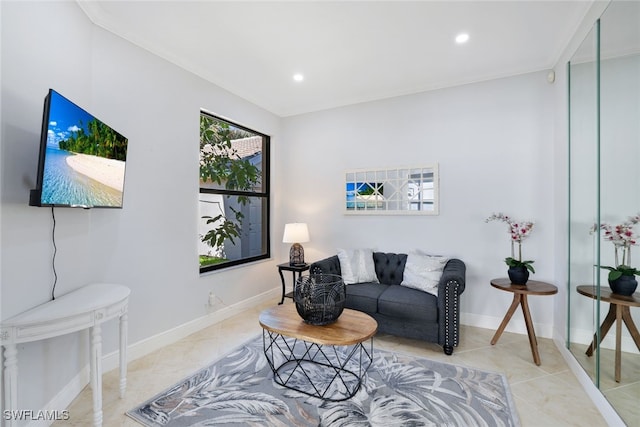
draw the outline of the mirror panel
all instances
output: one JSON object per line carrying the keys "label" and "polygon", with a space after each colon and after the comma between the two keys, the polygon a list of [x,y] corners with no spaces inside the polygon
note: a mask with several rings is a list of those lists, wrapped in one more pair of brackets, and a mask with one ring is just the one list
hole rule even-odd
{"label": "mirror panel", "polygon": [[[612,225],[623,223],[640,212],[640,2],[613,1],[600,18],[600,208],[601,222]],[[637,424],[640,417],[640,408],[637,403],[640,397],[640,353],[626,325],[621,326],[621,343],[620,382],[615,381],[616,331],[616,324],[602,340],[599,370],[599,388],[628,425]],[[616,266],[614,245],[601,238],[600,264],[606,266]],[[640,249],[636,246],[631,249],[632,259],[623,263],[640,269]],[[631,321],[640,326],[640,307],[628,307]],[[600,281],[603,289],[609,289],[606,270],[600,270]],[[611,305],[603,301],[600,306],[601,316],[605,317]],[[634,227],[637,234],[640,230],[640,224]],[[636,293],[637,299],[640,303],[640,293]]]}
{"label": "mirror panel", "polygon": [[[615,226],[640,213],[640,2],[613,1],[603,14],[591,33],[573,56],[569,65],[570,158],[569,273],[569,304],[568,347],[624,421],[632,426],[640,417],[640,408],[637,403],[640,396],[640,336],[630,333],[627,325],[622,324],[620,338],[620,376],[616,382],[616,323],[604,337],[599,336],[599,328],[611,306],[608,297],[610,290],[607,278],[608,272],[598,266],[614,266],[623,260],[616,261],[613,243],[604,239],[602,229],[590,234],[584,231],[591,225],[604,223]],[[640,325],[640,306],[632,301],[626,323]],[[625,263],[640,269],[640,248],[634,245],[631,259]],[[578,293],[578,286],[589,284],[595,286],[594,299]],[[596,333],[595,341],[603,340],[590,358],[584,353]],[[640,292],[636,291],[635,298],[640,304]],[[634,229],[636,235],[640,233],[640,223]]]}
{"label": "mirror panel", "polygon": [[577,291],[578,286],[597,286],[599,275],[594,264],[598,257],[599,242],[596,234],[588,232],[593,225],[599,222],[599,188],[598,177],[599,125],[598,90],[597,25],[589,33],[572,58],[568,66],[569,74],[569,102],[570,108],[569,137],[569,176],[570,180],[569,201],[569,287],[568,301],[570,301],[568,338],[570,350],[589,374],[594,382],[598,382],[598,351],[589,357],[585,353],[594,336],[599,318],[597,300],[581,296]]}

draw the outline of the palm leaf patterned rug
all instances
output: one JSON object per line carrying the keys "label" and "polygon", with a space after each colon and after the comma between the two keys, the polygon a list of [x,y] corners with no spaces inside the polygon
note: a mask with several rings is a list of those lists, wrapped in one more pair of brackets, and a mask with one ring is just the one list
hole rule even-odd
{"label": "palm leaf patterned rug", "polygon": [[[379,426],[383,427],[398,426],[519,426],[519,421],[506,378],[500,374],[374,349],[374,359],[366,374],[359,391],[350,399],[340,402],[329,402],[279,386],[273,382],[273,374],[264,355],[262,337],[257,337],[216,362],[187,378],[128,412],[128,416],[145,426],[192,426],[196,427],[228,425],[243,426]],[[319,372],[317,379],[312,368],[308,373],[314,383],[323,381]],[[336,352],[347,351],[337,346]],[[304,377],[299,381],[310,381]]]}

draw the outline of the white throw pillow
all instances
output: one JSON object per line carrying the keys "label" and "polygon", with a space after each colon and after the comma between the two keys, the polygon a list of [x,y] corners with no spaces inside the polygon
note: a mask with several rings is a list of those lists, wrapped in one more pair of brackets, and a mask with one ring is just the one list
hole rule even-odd
{"label": "white throw pillow", "polygon": [[419,251],[415,251],[408,254],[402,281],[401,285],[411,288],[420,290],[438,296],[438,285],[448,258],[440,256],[435,256],[427,255]]}
{"label": "white throw pillow", "polygon": [[338,249],[337,254],[340,262],[340,266],[343,280],[346,285],[351,284],[367,282],[371,282],[378,283],[373,260],[373,249],[356,249],[352,250]]}

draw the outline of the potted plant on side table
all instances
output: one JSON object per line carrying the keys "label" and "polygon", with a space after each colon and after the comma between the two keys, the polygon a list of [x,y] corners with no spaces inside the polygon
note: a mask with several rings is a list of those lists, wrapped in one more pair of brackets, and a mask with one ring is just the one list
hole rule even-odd
{"label": "potted plant on side table", "polygon": [[[615,267],[609,266],[599,266],[603,269],[609,270],[608,279],[609,286],[614,294],[629,296],[633,295],[638,285],[635,275],[640,275],[640,270],[630,266],[631,262],[630,257],[631,246],[637,245],[637,238],[632,227],[640,221],[640,214],[629,218],[626,222],[612,226],[606,223],[602,223],[599,227],[595,225],[591,228],[591,233],[595,233],[598,228],[603,230],[603,239],[612,242],[614,246]],[[619,256],[621,253],[621,261]]]}
{"label": "potted plant on side table", "polygon": [[[505,222],[508,226],[508,231],[510,236],[511,246],[511,256],[504,259],[509,268],[508,273],[509,278],[513,284],[525,285],[529,277],[529,272],[536,273],[533,265],[534,261],[530,260],[522,260],[522,248],[521,250],[522,241],[529,236],[534,226],[534,222],[528,221],[515,221],[510,217],[501,213],[495,213],[485,219],[485,222],[496,221]],[[518,247],[517,260],[515,257],[515,246],[516,242]]]}

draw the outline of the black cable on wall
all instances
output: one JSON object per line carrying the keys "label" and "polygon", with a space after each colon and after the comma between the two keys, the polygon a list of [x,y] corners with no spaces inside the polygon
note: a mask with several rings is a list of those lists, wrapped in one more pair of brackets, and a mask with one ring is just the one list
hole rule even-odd
{"label": "black cable on wall", "polygon": [[54,250],[52,260],[52,267],[54,275],[54,280],[51,294],[52,300],[55,300],[55,290],[58,278],[55,265],[55,261],[57,252],[57,248],[55,240],[56,219],[55,217],[54,206],[52,206],[51,209],[53,223],[52,232],[52,242]]}

